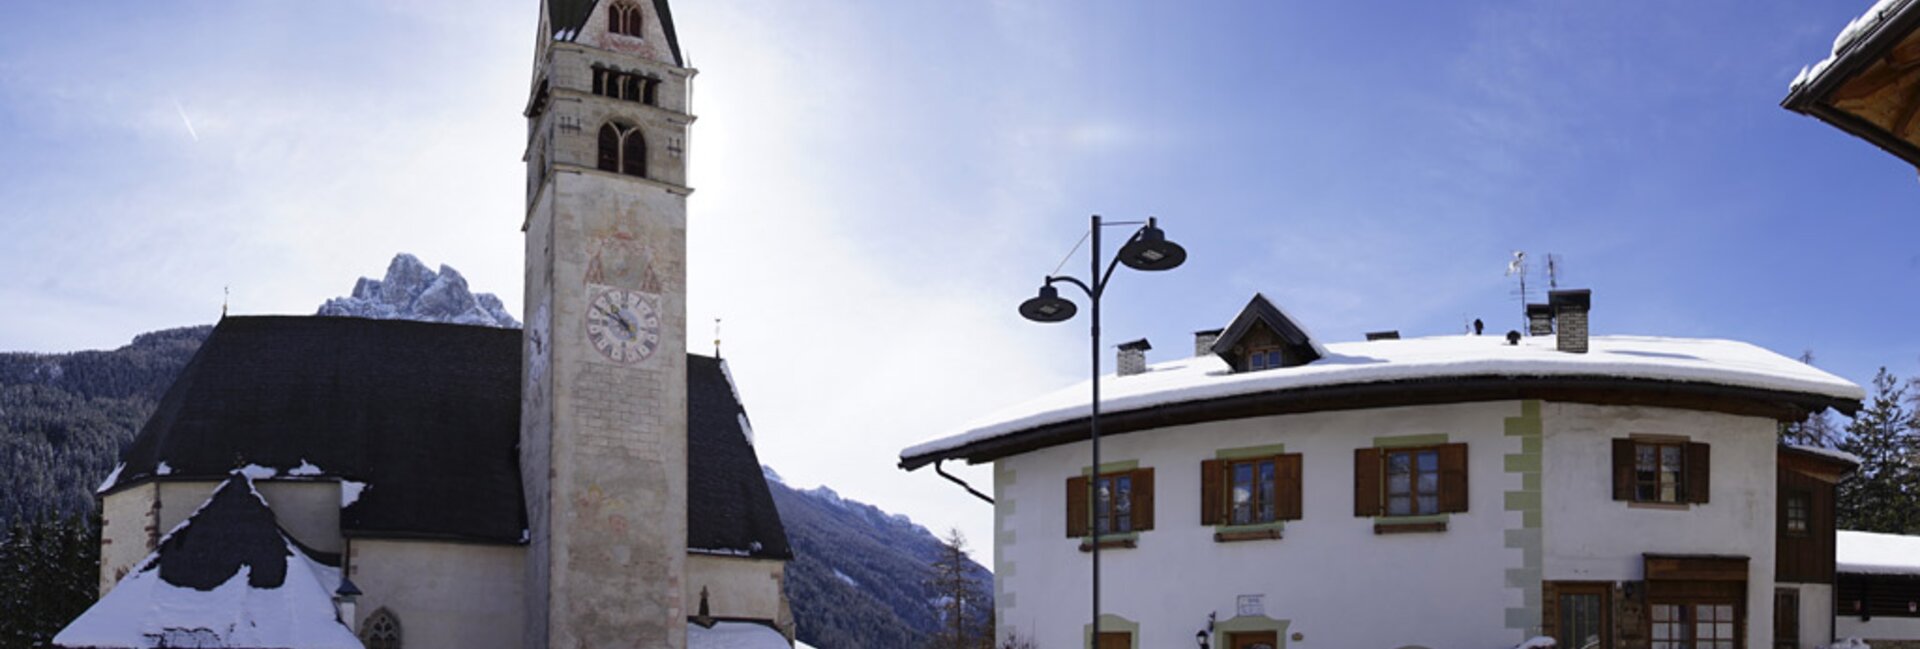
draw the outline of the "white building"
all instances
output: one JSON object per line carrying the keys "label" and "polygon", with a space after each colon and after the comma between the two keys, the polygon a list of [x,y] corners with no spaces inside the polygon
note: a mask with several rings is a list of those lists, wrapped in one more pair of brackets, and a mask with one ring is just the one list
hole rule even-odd
{"label": "white building", "polygon": [[[1080,384],[991,415],[958,432],[902,451],[906,470],[951,459],[994,464],[996,604],[999,633],[1030,637],[1041,647],[1087,646],[1089,551],[1098,541],[1102,556],[1100,649],[1193,646],[1198,632],[1215,647],[1506,648],[1538,634],[1562,637],[1562,646],[1729,647],[1822,646],[1830,636],[1831,544],[1826,574],[1777,580],[1782,475],[1804,469],[1831,479],[1852,467],[1840,459],[1777,447],[1777,426],[1823,408],[1854,411],[1863,392],[1848,381],[1751,345],[1732,341],[1587,335],[1588,292],[1556,291],[1551,306],[1535,306],[1534,337],[1460,336],[1323,344],[1260,295],[1225,329],[1199,333],[1194,357],[1148,365],[1120,361],[1140,372],[1102,378],[1100,490],[1089,496],[1088,385]],[[1795,497],[1798,534],[1831,534],[1831,480],[1824,511]],[[1776,597],[1796,600],[1790,623],[1775,621]],[[1775,645],[1776,623],[1796,636],[1794,644]]]}
{"label": "white building", "polygon": [[1920,537],[1855,531],[1840,531],[1837,539],[1838,603],[1836,625],[1838,637],[1866,639],[1876,649],[1920,649]]}

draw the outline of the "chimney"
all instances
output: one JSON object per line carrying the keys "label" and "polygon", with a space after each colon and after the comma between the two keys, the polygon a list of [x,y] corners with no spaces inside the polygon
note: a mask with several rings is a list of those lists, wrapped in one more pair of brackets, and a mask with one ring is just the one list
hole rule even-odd
{"label": "chimney", "polygon": [[1140,374],[1146,371],[1145,353],[1152,348],[1147,339],[1144,338],[1118,345],[1117,370],[1117,376],[1127,376]]}
{"label": "chimney", "polygon": [[1195,357],[1205,357],[1213,354],[1213,347],[1223,332],[1223,329],[1209,329],[1195,332]]}
{"label": "chimney", "polygon": [[1383,331],[1369,332],[1365,333],[1365,339],[1368,341],[1391,340],[1396,340],[1400,339],[1400,333],[1396,330]]}
{"label": "chimney", "polygon": [[1526,304],[1526,314],[1529,325],[1528,336],[1544,336],[1553,334],[1553,307],[1548,304],[1538,303]]}
{"label": "chimney", "polygon": [[1588,351],[1589,333],[1590,290],[1586,289],[1549,291],[1549,302],[1558,328],[1557,347],[1559,351],[1575,353],[1584,353]]}

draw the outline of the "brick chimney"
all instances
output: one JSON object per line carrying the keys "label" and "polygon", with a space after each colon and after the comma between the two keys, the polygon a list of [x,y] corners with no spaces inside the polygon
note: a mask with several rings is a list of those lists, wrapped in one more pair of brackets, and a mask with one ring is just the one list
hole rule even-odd
{"label": "brick chimney", "polygon": [[1212,348],[1224,331],[1223,329],[1209,329],[1195,332],[1195,357],[1205,357],[1213,354]]}
{"label": "brick chimney", "polygon": [[1528,336],[1544,336],[1553,334],[1553,308],[1549,304],[1537,303],[1526,304],[1526,314],[1529,325]]}
{"label": "brick chimney", "polygon": [[1564,352],[1577,353],[1584,353],[1588,351],[1589,333],[1590,290],[1586,289],[1549,291],[1549,303],[1557,324],[1557,349]]}
{"label": "brick chimney", "polygon": [[1146,371],[1145,353],[1152,348],[1147,339],[1144,338],[1118,345],[1117,364],[1117,376],[1127,376],[1140,374]]}

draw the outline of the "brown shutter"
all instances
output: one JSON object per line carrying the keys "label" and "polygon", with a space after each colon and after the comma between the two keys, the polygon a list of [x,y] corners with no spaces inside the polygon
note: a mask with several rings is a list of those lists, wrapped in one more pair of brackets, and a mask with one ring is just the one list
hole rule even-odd
{"label": "brown shutter", "polygon": [[1632,439],[1625,438],[1612,439],[1612,488],[1614,500],[1633,501],[1635,458],[1635,445]]}
{"label": "brown shutter", "polygon": [[1686,448],[1686,456],[1683,475],[1687,494],[1687,501],[1693,503],[1709,503],[1710,483],[1710,452],[1709,445],[1704,443],[1687,443]]}
{"label": "brown shutter", "polygon": [[1151,467],[1132,471],[1132,494],[1131,499],[1133,523],[1133,528],[1136,532],[1154,529],[1154,471]]}
{"label": "brown shutter", "polygon": [[1201,467],[1201,485],[1200,502],[1201,526],[1224,524],[1225,485],[1225,462],[1221,460],[1203,460]]}
{"label": "brown shutter", "polygon": [[1444,512],[1464,512],[1468,510],[1467,444],[1462,443],[1440,445],[1438,449],[1439,481],[1439,511]]}
{"label": "brown shutter", "polygon": [[1277,455],[1274,460],[1276,469],[1276,518],[1280,520],[1298,520],[1302,518],[1302,454],[1298,453]]}
{"label": "brown shutter", "polygon": [[1358,517],[1369,517],[1381,515],[1381,454],[1378,448],[1360,448],[1355,450],[1354,463],[1354,515]]}
{"label": "brown shutter", "polygon": [[1084,476],[1076,476],[1066,480],[1066,537],[1077,538],[1089,536],[1089,530],[1091,514],[1089,504],[1089,479]]}

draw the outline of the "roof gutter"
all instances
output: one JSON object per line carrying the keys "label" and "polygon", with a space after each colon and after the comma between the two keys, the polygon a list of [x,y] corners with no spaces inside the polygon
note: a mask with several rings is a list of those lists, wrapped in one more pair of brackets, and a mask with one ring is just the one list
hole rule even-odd
{"label": "roof gutter", "polygon": [[934,460],[934,466],[936,473],[950,481],[954,482],[964,488],[967,492],[989,504],[994,504],[995,500],[991,497],[977,490],[961,479],[944,471],[941,465],[945,460],[945,458]]}

